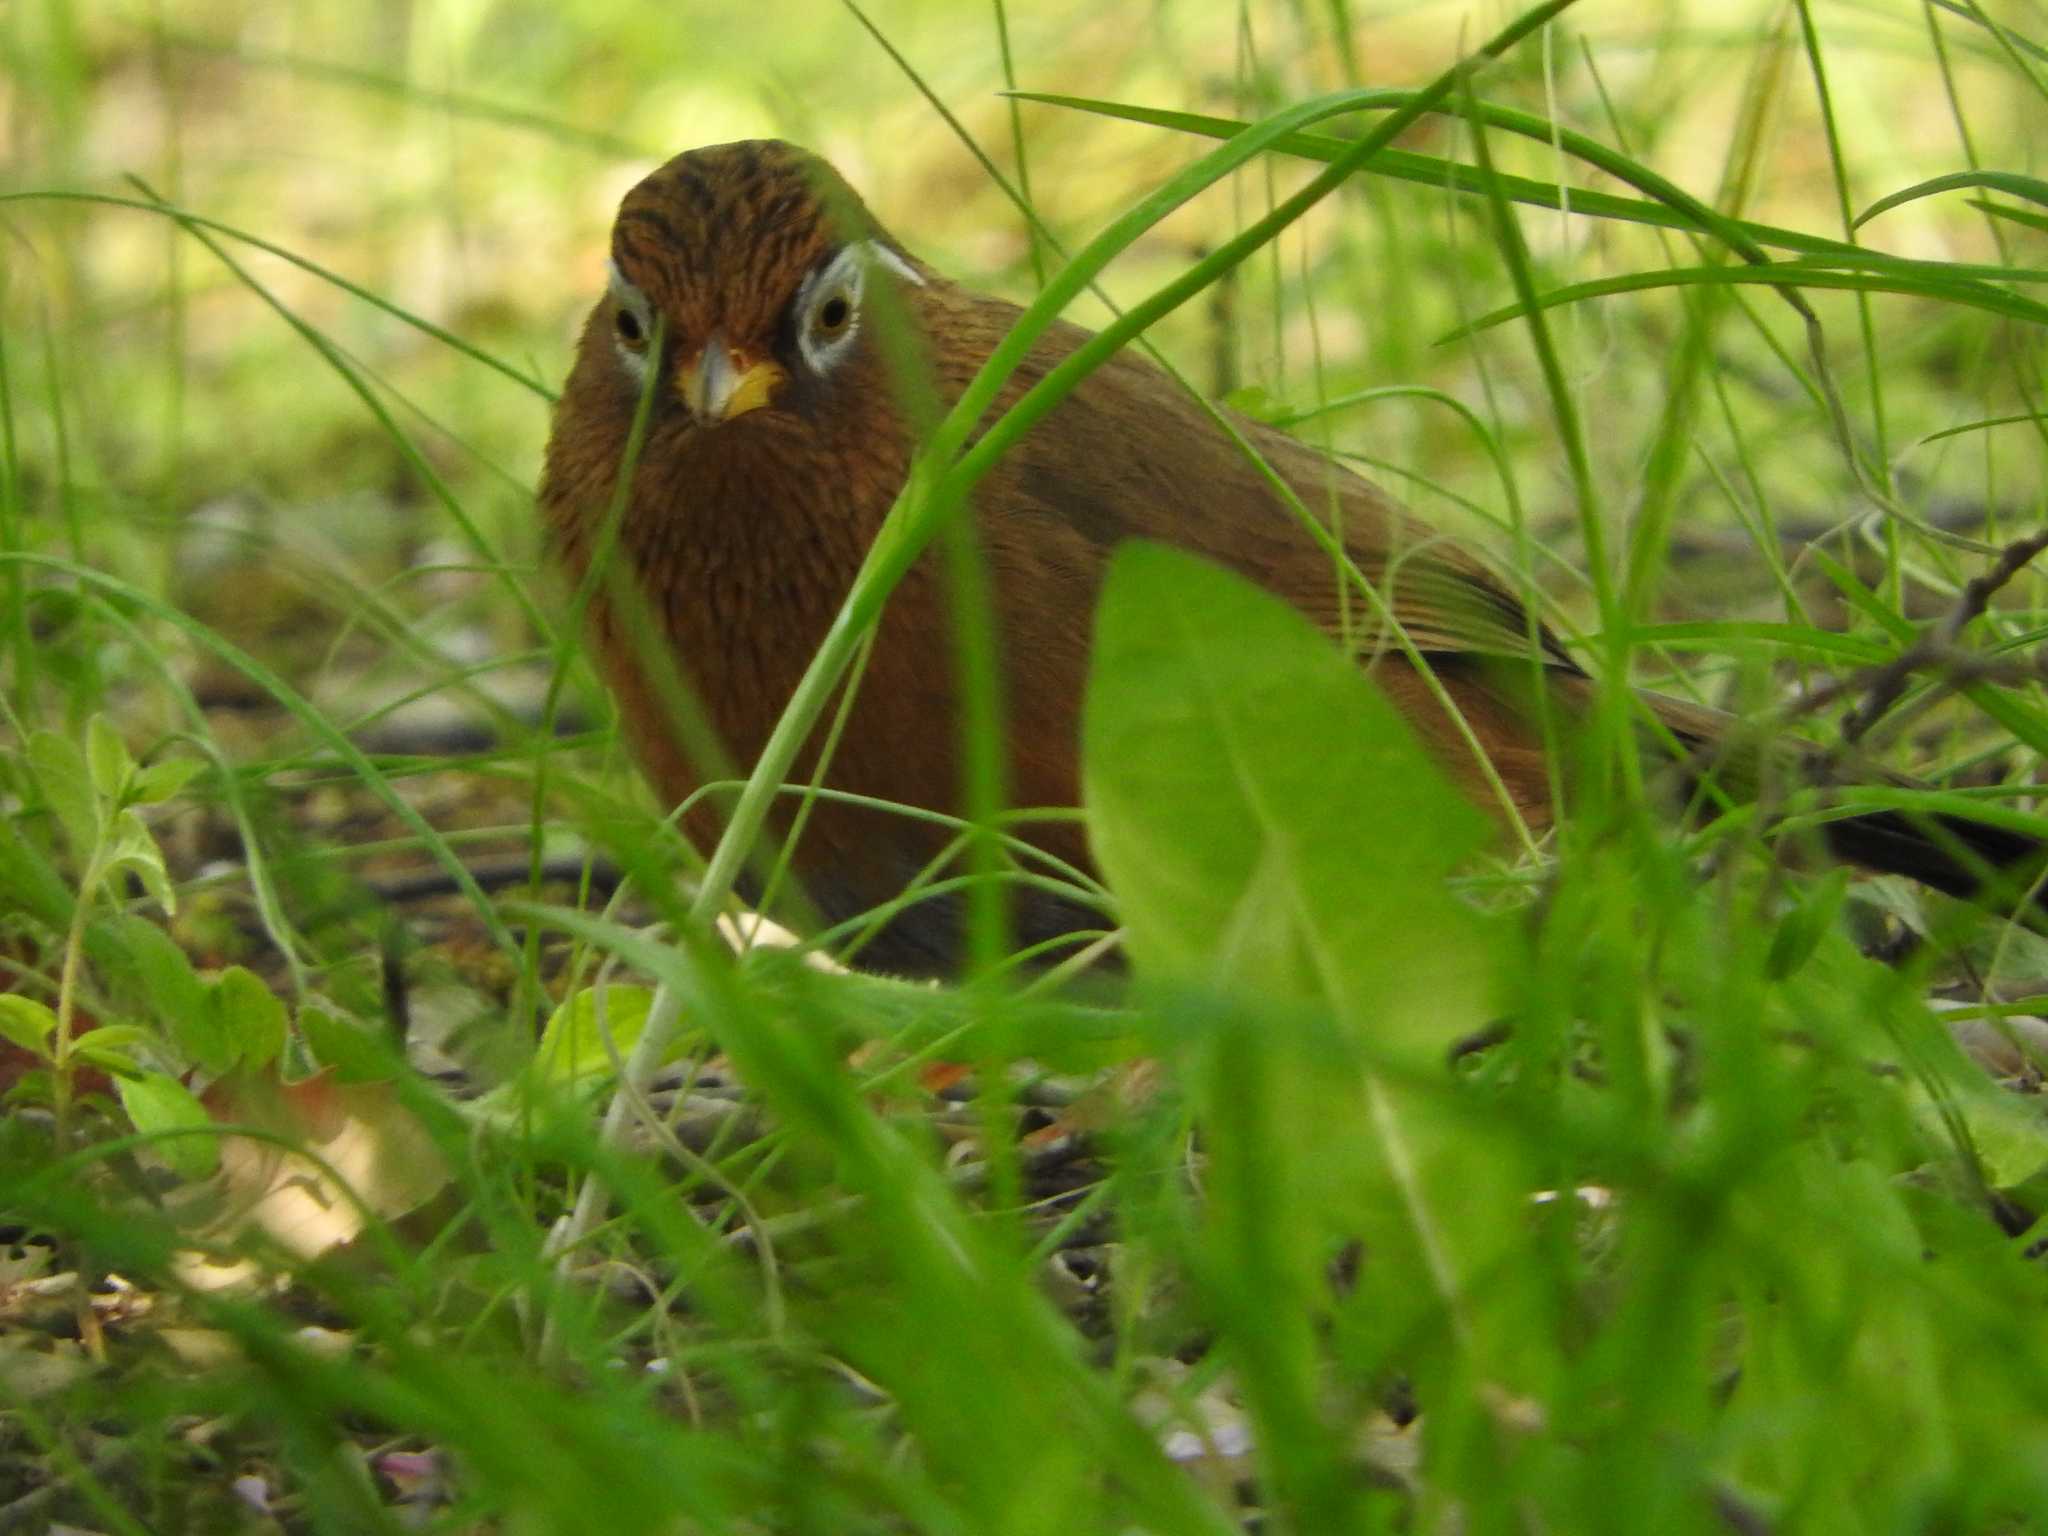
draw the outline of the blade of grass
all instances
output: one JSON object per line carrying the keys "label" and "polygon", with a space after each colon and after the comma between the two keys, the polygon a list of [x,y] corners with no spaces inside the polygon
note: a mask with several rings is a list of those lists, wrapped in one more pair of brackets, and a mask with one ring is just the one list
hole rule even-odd
{"label": "blade of grass", "polygon": [[[1530,113],[1482,101],[1476,109],[1486,125],[1555,147],[1649,194],[1649,199],[1636,199],[1495,171],[1496,182],[1508,200],[1554,210],[1568,205],[1576,213],[1710,235],[1750,261],[1769,260],[1762,247],[1773,246],[1805,252],[1855,250],[1839,241],[1722,215],[1637,161],[1583,134]],[[1055,94],[1024,92],[1022,99],[1227,141],[1248,125],[1233,119]],[[1387,148],[1376,152],[1360,169],[1379,175],[1483,197],[1486,185],[1475,167],[1446,158]],[[1416,93],[1403,89],[1376,88],[1335,93],[1321,99],[1324,109],[1312,120],[1353,111],[1402,108]],[[1327,163],[1347,151],[1354,140],[1302,132],[1288,135],[1273,147],[1275,152]]]}
{"label": "blade of grass", "polygon": [[1683,268],[1625,274],[1561,287],[1493,311],[1438,338],[1440,345],[1524,316],[1530,303],[1541,310],[1615,294],[1698,284],[1764,285],[1784,288],[1813,287],[1852,292],[1886,292],[1956,304],[2036,325],[2048,325],[2048,306],[1977,282],[1920,270],[1902,270],[1892,266],[1858,270],[1813,266],[1795,262],[1781,262],[1762,267],[1716,268]]}
{"label": "blade of grass", "polygon": [[1881,214],[1910,202],[1953,190],[1968,188],[1994,191],[2048,207],[2048,181],[2011,172],[1972,170],[1943,175],[1916,183],[1880,198],[1853,219],[1852,228],[1858,228]]}

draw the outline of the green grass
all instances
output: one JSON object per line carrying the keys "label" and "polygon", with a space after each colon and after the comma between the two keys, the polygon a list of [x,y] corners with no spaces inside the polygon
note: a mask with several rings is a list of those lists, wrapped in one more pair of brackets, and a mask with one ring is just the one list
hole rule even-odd
{"label": "green grass", "polygon": [[[1088,818],[1132,980],[1010,969],[982,900],[975,979],[938,990],[727,951],[707,930],[896,577],[928,546],[975,592],[956,516],[986,466],[1094,361],[1140,334],[1200,390],[1293,424],[1488,552],[1599,673],[1746,710],[1759,732],[1836,746],[1869,670],[1903,654],[2043,512],[2040,18],[1959,5],[1571,6],[1469,75],[1450,66],[1515,17],[1447,8],[882,5],[772,29],[750,8],[418,7],[384,17],[209,2],[168,14],[54,4],[0,14],[9,151],[0,185],[0,1013],[9,1108],[0,1138],[0,1525],[139,1531],[1232,1531],[1256,1508],[1269,1530],[2027,1531],[2048,1500],[2048,1364],[2037,1231],[2048,1149],[2035,1099],[1957,1047],[1958,1018],[2020,1015],[2048,984],[2039,936],[1889,881],[1851,884],[1795,847],[1836,801],[1805,790],[1677,820],[1617,687],[1568,759],[1575,814],[1543,842],[1498,847],[1428,771],[1364,678],[1272,601],[1158,550],[1126,555],[1106,593],[1090,700]],[[935,425],[890,525],[763,763],[736,765],[731,835],[693,851],[633,777],[577,643],[573,593],[541,568],[529,486],[616,196],[652,162],[689,143],[767,131],[823,148],[909,248],[972,283],[1104,332],[972,444],[978,395]],[[1867,786],[1862,803],[1988,805],[2035,833],[2042,587],[2022,572],[1858,744],[1867,761],[1940,787]],[[960,842],[972,871],[1069,881],[1080,872],[1018,866],[987,732]],[[319,1214],[251,1226],[234,1206],[277,1182],[265,1150],[302,1144],[339,1179]],[[389,901],[400,875],[433,867],[454,894]],[[628,875],[620,895],[578,888],[593,853]],[[993,709],[988,657],[968,655],[969,693]],[[1029,1139],[1053,1106],[1079,1141]]]}

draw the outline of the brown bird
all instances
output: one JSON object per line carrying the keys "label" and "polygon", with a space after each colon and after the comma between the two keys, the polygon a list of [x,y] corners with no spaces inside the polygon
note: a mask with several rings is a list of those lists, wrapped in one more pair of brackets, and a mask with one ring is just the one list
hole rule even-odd
{"label": "brown bird", "polygon": [[[897,317],[940,402],[956,399],[1020,310],[946,280],[887,234],[829,165],[789,144],[759,140],[688,151],[659,168],[626,194],[613,229],[609,287],[589,316],[552,428],[540,497],[552,553],[580,580],[607,523],[637,406],[653,369],[650,415],[617,528],[616,554],[636,575],[661,658],[643,655],[644,634],[600,586],[589,617],[595,653],[643,769],[665,803],[679,804],[714,772],[683,746],[662,676],[672,666],[691,684],[734,763],[751,765],[831,621],[910,466],[915,433],[894,385],[904,348],[884,346],[885,323]],[[1127,350],[1093,373],[999,462],[974,493],[974,519],[993,589],[1012,803],[1064,807],[1078,804],[1078,724],[1094,598],[1113,549],[1131,537],[1171,542],[1245,574],[1350,643],[1455,781],[1478,800],[1499,801],[1463,731],[1255,466],[1161,368]],[[1376,487],[1276,429],[1231,418],[1264,458],[1335,529],[1461,715],[1516,810],[1537,830],[1552,820],[1550,773],[1527,691],[1538,676],[1568,714],[1589,696],[1590,681],[1564,647],[1473,554],[1408,515]],[[946,574],[927,555],[892,595],[825,782],[833,788],[928,811],[955,811],[962,787]],[[819,915],[835,924],[895,898],[949,842],[945,828],[889,811],[820,802],[802,831],[792,863]],[[2028,840],[1969,821],[1926,822],[1878,812],[1828,824],[1838,853],[1962,894],[2035,852]],[[862,952],[865,963],[903,972],[945,972],[958,958],[961,916],[952,900],[911,905]],[[1032,888],[1016,898],[1016,933],[1028,943],[1102,924],[1100,913]],[[1089,334],[1064,322],[1051,327],[1004,389],[1000,411]],[[1708,748],[1724,722],[1706,710],[1650,698],[1683,750]],[[1038,824],[1029,838],[1070,865],[1089,867],[1078,825]],[[688,833],[707,848],[721,820],[706,804],[685,817]]]}

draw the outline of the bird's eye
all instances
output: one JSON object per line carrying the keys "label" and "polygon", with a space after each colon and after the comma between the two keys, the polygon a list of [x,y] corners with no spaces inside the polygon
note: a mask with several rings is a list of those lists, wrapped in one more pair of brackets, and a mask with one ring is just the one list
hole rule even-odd
{"label": "bird's eye", "polygon": [[817,336],[823,340],[832,340],[844,333],[853,318],[853,305],[850,297],[842,291],[832,294],[818,307],[814,326]]}
{"label": "bird's eye", "polygon": [[637,348],[646,342],[645,327],[637,314],[627,307],[621,306],[615,310],[615,329],[620,340],[629,346]]}
{"label": "bird's eye", "polygon": [[796,340],[804,362],[817,377],[827,376],[853,348],[861,323],[861,299],[866,248],[858,245],[846,247],[805,279],[794,297],[792,313],[798,317]]}

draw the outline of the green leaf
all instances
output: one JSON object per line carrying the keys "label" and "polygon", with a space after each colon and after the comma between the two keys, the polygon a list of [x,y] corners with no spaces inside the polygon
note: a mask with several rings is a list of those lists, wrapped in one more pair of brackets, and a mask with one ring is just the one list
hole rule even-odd
{"label": "green leaf", "polygon": [[[533,1064],[540,1080],[558,1087],[572,1087],[595,1080],[608,1080],[613,1072],[613,1050],[621,1061],[629,1055],[643,1028],[652,999],[652,990],[641,986],[613,985],[579,990],[555,1010],[545,1026]],[[612,1050],[605,1045],[608,1032]]]}
{"label": "green leaf", "polygon": [[[1185,1056],[1213,1159],[1213,1194],[1229,1260],[1209,1278],[1228,1306],[1288,1315],[1313,1303],[1324,1244],[1358,1232],[1387,1273],[1410,1276],[1386,1304],[1414,1310],[1389,1328],[1461,1326],[1475,1288],[1520,1241],[1527,1184],[1520,1148],[1459,1105],[1447,1047],[1489,1020],[1505,945],[1480,915],[1455,897],[1446,878],[1482,844],[1488,823],[1452,786],[1378,687],[1292,607],[1236,576],[1162,545],[1130,544],[1115,557],[1104,591],[1083,720],[1084,794],[1092,847],[1119,905],[1139,978],[1166,991],[1160,1050]],[[1256,1373],[1268,1431],[1309,1433],[1300,1414],[1314,1387],[1300,1361],[1313,1347],[1291,1320]]]}
{"label": "green leaf", "polygon": [[151,1031],[136,1025],[104,1025],[82,1033],[73,1045],[73,1055],[116,1075],[131,1076],[141,1073],[143,1057],[138,1051],[151,1051],[158,1043],[158,1037]]}
{"label": "green leaf", "polygon": [[63,829],[75,856],[82,860],[89,858],[99,843],[100,815],[84,754],[69,739],[46,730],[32,732],[28,746],[28,758],[45,801]]}
{"label": "green leaf", "polygon": [[388,1081],[399,1075],[404,1066],[403,1056],[390,1042],[315,1001],[300,1006],[296,1024],[314,1062],[321,1068],[332,1069],[339,1081],[355,1083]]}
{"label": "green leaf", "polygon": [[175,757],[159,760],[137,771],[129,781],[128,800],[136,804],[156,804],[173,798],[207,766],[203,760],[187,757]]}
{"label": "green leaf", "polygon": [[[146,1133],[187,1130],[212,1126],[212,1119],[196,1097],[179,1080],[162,1073],[149,1072],[133,1078],[118,1078],[115,1085],[126,1113],[139,1131]],[[218,1165],[218,1139],[208,1135],[174,1135],[153,1144],[156,1152],[181,1177],[194,1180],[209,1177]]]}
{"label": "green leaf", "polygon": [[115,814],[105,861],[109,873],[125,870],[134,873],[167,914],[175,913],[176,899],[159,847],[137,811],[132,808],[123,808]]}
{"label": "green leaf", "polygon": [[209,1007],[207,988],[195,972],[187,955],[159,924],[136,913],[115,913],[95,919],[86,932],[86,955],[117,998],[134,1014],[144,1014],[162,1023],[168,1039],[183,1044],[193,1019],[207,1015]]}
{"label": "green leaf", "polygon": [[49,1069],[40,1067],[21,1074],[0,1098],[0,1103],[11,1105],[19,1104],[52,1105],[55,1098],[55,1082],[53,1074]]}
{"label": "green leaf", "polygon": [[1222,403],[1239,413],[1264,422],[1272,422],[1286,413],[1283,403],[1275,399],[1263,384],[1249,383],[1238,387],[1225,396]]}
{"label": "green leaf", "polygon": [[1916,183],[1879,199],[1854,220],[1857,228],[1878,215],[1908,202],[1945,192],[1965,188],[1978,188],[1995,191],[2038,204],[2048,205],[2048,181],[2013,173],[1987,170],[1952,173]]}
{"label": "green leaf", "polygon": [[1849,871],[1837,868],[1814,882],[1801,901],[1782,918],[1773,937],[1765,972],[1776,981],[1797,973],[1807,962],[1823,939],[1833,932],[1847,892]]}
{"label": "green leaf", "polygon": [[231,1068],[237,1058],[214,1000],[213,988],[209,984],[204,993],[204,1005],[190,1013],[171,1020],[172,1037],[185,1058],[211,1075],[217,1076]]}
{"label": "green leaf", "polygon": [[1478,922],[1444,887],[1443,878],[1484,840],[1487,822],[1446,780],[1385,696],[1295,610],[1242,580],[1182,553],[1142,543],[1125,547],[1113,563],[1098,619],[1096,660],[1083,717],[1084,783],[1092,845],[1117,895],[1136,963],[1182,977],[1248,975],[1264,963],[1252,951],[1270,945],[1243,909],[1249,894],[1284,903],[1290,922],[1317,942],[1300,969],[1262,975],[1261,984],[1287,983],[1293,994],[1378,1011],[1391,985],[1419,988],[1441,1006],[1478,1006],[1454,953]]}
{"label": "green leaf", "polygon": [[[217,1026],[219,1046],[226,1052],[226,1065],[241,1065],[252,1070],[261,1068],[280,1056],[287,1036],[287,1012],[284,1004],[259,977],[242,966],[230,966],[214,981],[210,990],[210,1011]],[[209,1063],[210,1070],[226,1070]]]}
{"label": "green leaf", "polygon": [[56,1014],[41,1002],[13,993],[0,993],[0,1038],[28,1051],[41,1060],[52,1060],[52,1054],[48,1043],[57,1026]]}
{"label": "green leaf", "polygon": [[[1539,117],[1492,102],[1478,102],[1471,108],[1484,123],[1563,151],[1649,194],[1644,200],[1501,173],[1493,178],[1502,197],[1549,210],[1569,207],[1572,213],[1711,235],[1748,260],[1761,260],[1765,244],[1805,251],[1853,251],[1855,247],[1802,232],[1730,219],[1642,165],[1597,140]],[[1027,100],[1222,140],[1234,138],[1253,126],[1240,120],[1048,93],[1010,92]],[[1470,195],[1488,195],[1487,179],[1478,167],[1459,161],[1383,147],[1360,164],[1359,171]],[[1346,113],[1404,108],[1419,95],[1414,90],[1371,88],[1332,93],[1311,104],[1305,123]],[[1352,139],[1298,130],[1275,139],[1271,152],[1329,164],[1348,150]]]}
{"label": "green leaf", "polygon": [[[1986,1179],[1993,1188],[2014,1189],[2048,1172],[2048,1123],[2034,1101],[1997,1086],[1978,1074],[1974,1079],[1958,1076],[1952,1087],[1952,1103],[1966,1125]],[[1919,1099],[1931,1130],[1938,1123],[1932,1100]]]}
{"label": "green leaf", "polygon": [[2048,217],[1982,199],[1969,199],[1967,205],[1989,215],[2041,232],[2048,233]]}
{"label": "green leaf", "polygon": [[[1691,267],[1628,274],[1560,287],[1538,295],[1533,307],[1541,311],[1588,299],[1661,288],[1736,284],[1896,293],[1974,308],[2039,325],[2048,325],[2048,306],[1975,279],[1943,273],[1938,264],[1874,264],[1864,271],[1790,261],[1761,266]],[[1529,307],[1518,303],[1498,308],[1444,335],[1442,343],[1462,339],[1528,313]]]}
{"label": "green leaf", "polygon": [[26,840],[8,818],[0,818],[0,905],[28,914],[53,931],[63,931],[70,922],[76,900],[71,888],[38,847]]}
{"label": "green leaf", "polygon": [[88,723],[86,753],[94,789],[103,802],[115,802],[121,798],[133,767],[133,761],[118,731],[104,715],[95,714]]}

